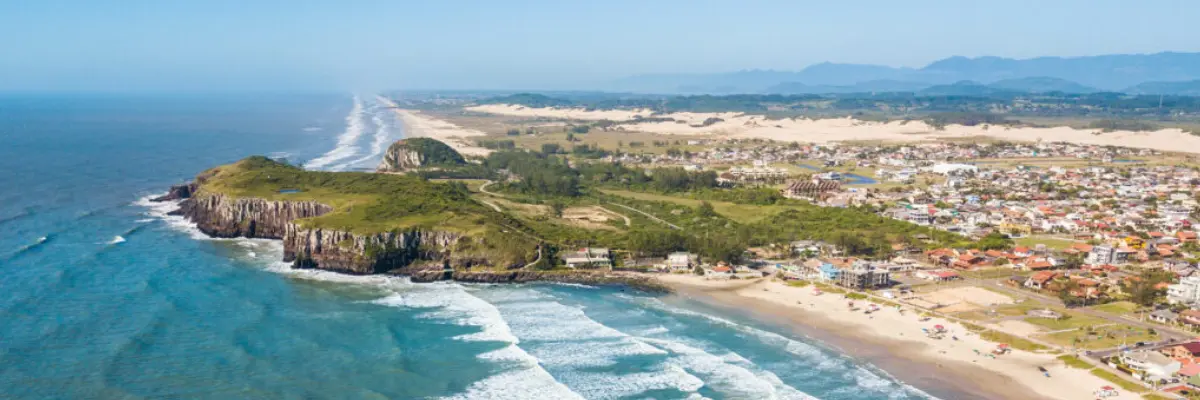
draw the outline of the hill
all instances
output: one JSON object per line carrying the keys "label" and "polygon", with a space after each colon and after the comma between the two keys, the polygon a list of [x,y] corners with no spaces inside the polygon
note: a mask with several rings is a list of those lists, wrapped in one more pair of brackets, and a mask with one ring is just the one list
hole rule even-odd
{"label": "hill", "polygon": [[1060,78],[1046,77],[1027,77],[1001,80],[992,83],[987,86],[997,89],[1020,92],[1037,93],[1058,92],[1065,93],[1091,93],[1100,92],[1101,90],[1083,85],[1075,82]]}
{"label": "hill", "polygon": [[461,154],[448,145],[435,139],[420,137],[403,139],[395,142],[387,149],[381,162],[376,169],[381,172],[402,172],[427,167],[436,167],[455,166],[467,164]]}
{"label": "hill", "polygon": [[1188,81],[1162,82],[1145,82],[1126,89],[1125,92],[1133,94],[1158,95],[1193,96],[1200,96],[1200,80],[1192,80]]}
{"label": "hill", "polygon": [[[801,82],[819,89],[792,88],[791,93],[810,93],[814,90],[825,93],[840,93],[843,87],[875,81],[924,82],[931,84],[948,84],[966,80],[978,82],[1005,82],[996,89],[1050,91],[1054,87],[1069,89],[1071,93],[1087,91],[1119,91],[1147,82],[1176,82],[1200,79],[1200,53],[1163,52],[1152,54],[1126,54],[1073,57],[1042,57],[1027,59],[1016,59],[1000,57],[951,57],[935,61],[921,68],[894,67],[877,65],[826,63],[815,64],[797,71],[747,71],[711,74],[662,74],[635,76],[614,82],[613,88],[633,92],[713,94],[781,92],[770,90],[778,85],[789,82]],[[1056,80],[1075,82],[1077,86]],[[1031,81],[1019,81],[1027,78],[1037,78]],[[822,92],[826,86],[832,91]]]}

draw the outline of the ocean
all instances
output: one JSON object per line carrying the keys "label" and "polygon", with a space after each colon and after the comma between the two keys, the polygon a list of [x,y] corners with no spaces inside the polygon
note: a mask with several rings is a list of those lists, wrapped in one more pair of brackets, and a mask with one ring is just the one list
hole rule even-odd
{"label": "ocean", "polygon": [[676,295],[657,296],[616,288],[545,284],[518,285],[414,284],[403,278],[291,270],[280,262],[282,247],[272,240],[210,240],[181,219],[165,215],[172,205],[148,203],[148,199],[210,167],[257,154],[286,158],[309,168],[342,171],[374,168],[387,144],[404,136],[402,125],[370,95],[8,95],[0,95],[0,326],[0,398],[213,398],[576,399],[658,398],[765,399],[923,399],[931,396],[858,359],[802,334]]}

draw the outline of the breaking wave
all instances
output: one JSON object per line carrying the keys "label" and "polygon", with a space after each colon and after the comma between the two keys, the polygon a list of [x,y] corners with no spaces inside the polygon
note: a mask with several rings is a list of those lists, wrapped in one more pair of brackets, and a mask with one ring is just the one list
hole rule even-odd
{"label": "breaking wave", "polygon": [[356,144],[364,132],[364,126],[363,119],[365,115],[364,103],[359,97],[355,96],[353,100],[353,106],[346,118],[347,125],[342,134],[338,136],[337,142],[334,148],[326,153],[306,163],[304,166],[309,169],[322,169],[338,161],[354,156],[359,150]]}

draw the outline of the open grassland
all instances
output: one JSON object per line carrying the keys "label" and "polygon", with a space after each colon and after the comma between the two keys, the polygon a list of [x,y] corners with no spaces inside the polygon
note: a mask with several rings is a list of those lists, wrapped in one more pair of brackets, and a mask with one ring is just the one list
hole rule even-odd
{"label": "open grassland", "polygon": [[393,174],[308,171],[260,157],[251,157],[235,163],[215,168],[203,173],[200,193],[217,193],[239,198],[250,197],[276,201],[315,201],[331,207],[335,210],[322,216],[299,221],[304,226],[332,228],[359,233],[370,233],[422,227],[430,227],[467,233],[481,232],[491,219],[487,209],[469,198],[469,192],[451,185],[424,181],[417,177]]}
{"label": "open grassland", "polygon": [[[731,202],[710,201],[714,211],[729,219],[740,222],[754,222],[789,209],[798,209],[797,207],[769,205],[768,206],[730,203]],[[611,189],[603,189],[602,192],[612,195],[640,200],[668,202],[689,207],[697,207],[704,201],[694,199],[660,194]]]}
{"label": "open grassland", "polygon": [[1077,242],[1073,240],[1046,236],[1028,236],[1014,239],[1014,243],[1017,245],[1032,248],[1039,244],[1045,245],[1046,249],[1057,250],[1064,250],[1069,248]]}

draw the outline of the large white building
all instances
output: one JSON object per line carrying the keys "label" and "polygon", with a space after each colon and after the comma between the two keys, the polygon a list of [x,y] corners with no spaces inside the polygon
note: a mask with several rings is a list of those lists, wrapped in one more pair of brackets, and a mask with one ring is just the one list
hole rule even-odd
{"label": "large white building", "polygon": [[1169,303],[1174,304],[1186,304],[1188,305],[1200,303],[1200,276],[1189,276],[1181,279],[1179,283],[1169,285],[1167,291],[1167,298]]}

